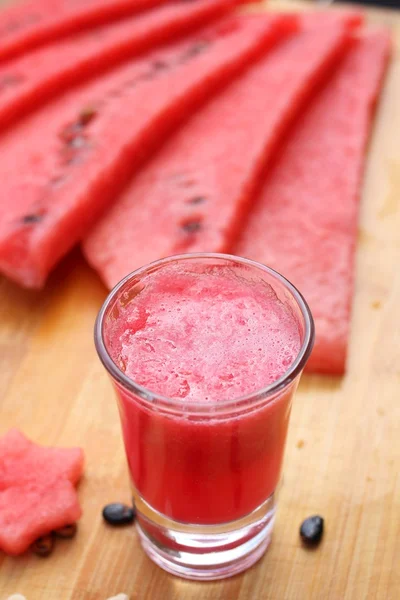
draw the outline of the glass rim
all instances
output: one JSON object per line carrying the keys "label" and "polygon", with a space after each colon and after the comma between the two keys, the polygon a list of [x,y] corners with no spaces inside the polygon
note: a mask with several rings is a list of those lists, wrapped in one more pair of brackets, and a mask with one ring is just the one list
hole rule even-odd
{"label": "glass rim", "polygon": [[[94,338],[96,350],[103,365],[114,380],[127,390],[146,402],[152,407],[155,400],[158,407],[162,406],[172,409],[178,409],[186,414],[194,412],[198,409],[208,412],[212,409],[240,408],[244,405],[273,397],[288,386],[296,379],[303,369],[313,349],[315,334],[314,321],[309,307],[305,299],[295,286],[281,274],[270,267],[256,261],[239,256],[221,253],[187,253],[169,256],[147,264],[126,275],[120,282],[115,285],[107,296],[96,318],[94,330]],[[265,272],[284,286],[292,295],[296,301],[304,320],[304,338],[297,357],[280,378],[264,387],[236,398],[214,401],[192,401],[188,402],[184,399],[173,399],[158,393],[132,380],[119,368],[110,355],[105,344],[103,333],[104,320],[109,306],[128,282],[136,277],[142,276],[155,269],[179,261],[202,259],[219,260],[242,264]]]}

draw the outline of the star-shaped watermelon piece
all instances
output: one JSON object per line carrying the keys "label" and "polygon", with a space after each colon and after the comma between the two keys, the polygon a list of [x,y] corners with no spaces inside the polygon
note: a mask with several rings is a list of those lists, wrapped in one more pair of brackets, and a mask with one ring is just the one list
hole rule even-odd
{"label": "star-shaped watermelon piece", "polygon": [[38,538],[55,530],[76,522],[81,517],[81,510],[75,488],[83,472],[84,458],[82,448],[59,448],[39,446],[28,439],[18,430],[12,429],[0,439],[0,550],[12,555],[22,554]]}

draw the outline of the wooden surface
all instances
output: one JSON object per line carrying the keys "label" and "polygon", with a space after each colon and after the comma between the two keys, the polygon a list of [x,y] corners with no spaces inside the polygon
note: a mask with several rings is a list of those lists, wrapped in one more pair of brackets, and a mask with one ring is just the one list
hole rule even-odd
{"label": "wooden surface", "polygon": [[[315,600],[398,600],[400,596],[400,381],[400,186],[400,13],[371,10],[370,20],[391,25],[397,44],[372,139],[362,204],[349,371],[343,379],[304,377],[294,405],[285,460],[284,479],[279,498],[279,512],[272,546],[263,559],[248,572],[225,582],[196,584],[171,577],[152,564],[142,551],[134,529],[112,530],[103,524],[100,511],[105,503],[116,500],[129,501],[129,487],[117,411],[110,384],[97,358],[92,341],[93,321],[107,292],[76,251],[57,269],[43,293],[29,293],[5,280],[0,280],[0,434],[15,425],[41,444],[83,445],[87,462],[85,477],[78,492],[85,512],[75,541],[59,541],[54,554],[46,560],[29,555],[15,559],[0,554],[0,600],[18,591],[31,600],[102,600],[123,591],[133,600]],[[299,542],[298,527],[304,517],[317,512],[326,518],[325,540],[315,552],[304,550]]]}

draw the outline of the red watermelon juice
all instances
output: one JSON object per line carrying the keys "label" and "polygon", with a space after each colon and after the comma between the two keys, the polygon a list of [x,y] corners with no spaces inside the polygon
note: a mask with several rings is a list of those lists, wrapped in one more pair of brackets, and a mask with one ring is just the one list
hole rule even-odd
{"label": "red watermelon juice", "polygon": [[96,326],[96,342],[100,357],[113,379],[117,392],[123,433],[137,512],[137,524],[145,551],[162,567],[181,576],[202,579],[216,579],[241,571],[257,560],[269,543],[274,517],[274,492],[278,484],[288,426],[292,397],[313,343],[312,319],[302,296],[283,277],[258,263],[225,255],[188,254],[162,260],[141,269],[124,279],[111,293],[99,315]]}

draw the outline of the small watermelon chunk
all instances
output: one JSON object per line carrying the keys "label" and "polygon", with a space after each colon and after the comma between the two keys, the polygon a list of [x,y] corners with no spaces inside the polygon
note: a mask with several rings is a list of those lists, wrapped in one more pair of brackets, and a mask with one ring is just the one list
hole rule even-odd
{"label": "small watermelon chunk", "polygon": [[253,200],[255,189],[262,175],[262,171],[291,120],[304,104],[314,89],[348,47],[349,37],[345,26],[338,24],[331,27],[306,28],[281,44],[248,70],[198,113],[167,143],[153,160],[133,180],[119,199],[96,225],[83,244],[84,254],[88,261],[98,272],[110,288],[127,274],[140,266],[166,256],[183,252],[225,252],[233,245]]}
{"label": "small watermelon chunk", "polygon": [[297,20],[294,16],[242,15],[228,17],[184,40],[148,54],[145,58],[127,63],[104,76],[65,95],[24,120],[2,137],[2,146],[7,149],[0,163],[0,175],[3,185],[0,201],[0,271],[26,287],[40,287],[55,264],[86,232],[103,210],[113,202],[136,168],[164,139],[167,134],[200,103],[225,84],[255,58],[297,27]]}
{"label": "small watermelon chunk", "polygon": [[342,374],[345,369],[350,320],[360,187],[366,149],[375,106],[390,52],[390,36],[385,30],[361,34],[329,82],[313,101],[294,128],[273,169],[267,174],[264,186],[241,237],[234,249],[234,253],[263,262],[281,272],[298,287],[310,305],[316,324],[316,343],[307,367],[308,371],[331,374]]}
{"label": "small watermelon chunk", "polygon": [[0,66],[0,127],[10,125],[15,119],[37,107],[44,101],[60,93],[69,86],[94,76],[114,65],[170,39],[182,32],[186,34],[190,29],[194,29],[221,15],[234,6],[236,0],[197,0],[193,3],[183,2],[170,2],[160,7],[126,19],[91,30],[78,33],[54,42],[49,46],[35,50],[24,56],[15,58]]}
{"label": "small watermelon chunk", "polygon": [[20,55],[31,49],[60,38],[61,36],[116,19],[142,11],[157,4],[161,4],[163,0],[28,0],[0,9],[0,60]]}
{"label": "small watermelon chunk", "polygon": [[81,517],[81,509],[79,505],[75,488],[83,472],[83,451],[79,448],[64,448],[42,447],[33,443],[17,430],[11,430],[0,439],[0,550],[12,555],[22,554],[38,538],[55,530],[76,522]]}

